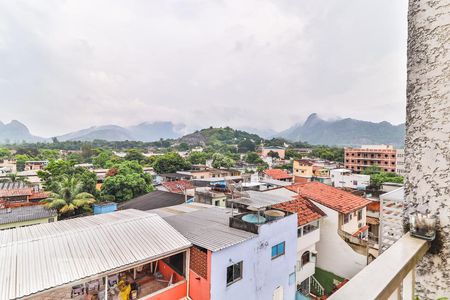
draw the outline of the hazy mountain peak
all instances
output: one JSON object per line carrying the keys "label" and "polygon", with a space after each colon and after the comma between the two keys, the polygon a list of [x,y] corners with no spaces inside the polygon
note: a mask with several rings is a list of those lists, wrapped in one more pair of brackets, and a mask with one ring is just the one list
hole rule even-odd
{"label": "hazy mountain peak", "polygon": [[385,121],[377,123],[349,118],[330,120],[326,121],[322,119],[315,113],[309,116],[302,126],[297,124],[279,133],[278,136],[294,141],[304,141],[313,144],[317,144],[343,146],[358,146],[362,144],[392,144],[396,146],[402,146],[404,142],[404,136],[405,126],[402,124],[395,126],[390,123]]}

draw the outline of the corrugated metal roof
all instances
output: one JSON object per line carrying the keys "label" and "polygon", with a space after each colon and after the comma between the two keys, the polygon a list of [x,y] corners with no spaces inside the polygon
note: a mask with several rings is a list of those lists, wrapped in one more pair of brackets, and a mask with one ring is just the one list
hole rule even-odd
{"label": "corrugated metal roof", "polygon": [[57,215],[56,210],[46,208],[45,206],[39,205],[35,205],[31,206],[27,206],[19,207],[14,208],[0,209],[0,224],[5,224],[18,222],[22,222],[30,220],[42,219],[43,218],[53,217]]}
{"label": "corrugated metal roof", "polygon": [[0,182],[0,190],[20,189],[26,188],[30,187],[28,185],[23,182],[17,181],[15,182]]}
{"label": "corrugated metal roof", "polygon": [[257,235],[249,232],[229,227],[229,219],[231,215],[231,210],[217,207],[209,207],[211,208],[196,210],[198,211],[188,212],[177,215],[166,217],[165,220],[186,237],[193,244],[212,251],[217,251],[256,237]]}
{"label": "corrugated metal roof", "polygon": [[101,273],[112,272],[116,269],[138,263],[156,259],[168,254],[190,247],[191,243],[158,215],[135,210],[125,210],[112,213],[85,217],[51,223],[0,231],[0,299],[15,299],[87,278]]}

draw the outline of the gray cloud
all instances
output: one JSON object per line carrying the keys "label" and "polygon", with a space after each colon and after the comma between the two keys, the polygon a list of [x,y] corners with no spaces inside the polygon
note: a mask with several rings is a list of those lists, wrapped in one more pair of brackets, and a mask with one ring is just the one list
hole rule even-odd
{"label": "gray cloud", "polygon": [[286,0],[130,1],[99,0],[87,1],[19,1],[0,0],[0,120],[18,119],[26,123],[37,134],[50,136],[92,125],[112,124],[131,125],[139,122],[168,120],[187,124],[190,128],[222,125],[282,129],[302,120],[310,113],[316,112],[327,117],[343,116],[375,121],[385,120],[400,124],[404,119],[406,66],[406,0],[346,0],[308,1]]}

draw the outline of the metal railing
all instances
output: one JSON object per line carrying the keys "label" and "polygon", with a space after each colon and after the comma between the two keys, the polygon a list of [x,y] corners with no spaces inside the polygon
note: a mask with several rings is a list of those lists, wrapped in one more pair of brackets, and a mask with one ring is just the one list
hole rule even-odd
{"label": "metal railing", "polygon": [[330,300],[338,300],[385,299],[394,300],[407,299],[409,300],[414,299],[415,289],[415,267],[425,254],[429,248],[429,242],[412,237],[407,233],[376,259],[359,273],[340,289],[328,298]]}
{"label": "metal railing", "polygon": [[315,293],[312,293],[317,296],[322,296],[325,294],[325,290],[324,288],[314,276],[309,277],[311,278],[310,284],[311,284],[310,290],[314,290]]}

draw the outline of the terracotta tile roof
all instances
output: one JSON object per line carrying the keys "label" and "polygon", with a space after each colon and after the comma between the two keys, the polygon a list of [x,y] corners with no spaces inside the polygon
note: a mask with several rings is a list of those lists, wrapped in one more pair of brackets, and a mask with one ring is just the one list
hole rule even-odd
{"label": "terracotta tile roof", "polygon": [[6,197],[25,196],[30,196],[32,193],[33,188],[15,188],[13,189],[6,189],[0,190],[0,198]]}
{"label": "terracotta tile roof", "polygon": [[275,205],[273,207],[285,210],[293,213],[297,213],[298,219],[298,226],[304,225],[311,222],[319,219],[322,217],[326,216],[326,214],[310,201],[307,199],[300,196],[296,196],[293,200]]}
{"label": "terracotta tile roof", "polygon": [[194,187],[192,183],[188,181],[184,180],[179,180],[177,181],[165,182],[161,184],[170,192],[184,194],[185,190],[194,189]]}
{"label": "terracotta tile roof", "polygon": [[369,211],[373,211],[378,212],[380,211],[380,202],[378,201],[371,201],[371,204],[370,202],[367,208]]}
{"label": "terracotta tile roof", "polygon": [[273,179],[279,180],[282,179],[291,179],[293,175],[289,175],[286,171],[279,169],[266,169],[264,172],[265,174]]}
{"label": "terracotta tile roof", "polygon": [[349,213],[366,206],[371,202],[363,198],[341,190],[324,184],[319,182],[308,182],[306,183],[300,183],[285,187],[290,190],[298,193],[304,197],[319,203],[325,206],[337,211],[345,214]]}
{"label": "terracotta tile roof", "polygon": [[352,234],[352,236],[357,236],[361,233],[366,232],[364,231],[368,230],[369,226],[367,225],[364,226],[359,229],[359,230]]}
{"label": "terracotta tile roof", "polygon": [[50,193],[42,191],[37,192],[31,194],[33,195],[30,195],[29,200],[39,200],[48,198],[50,195]]}

